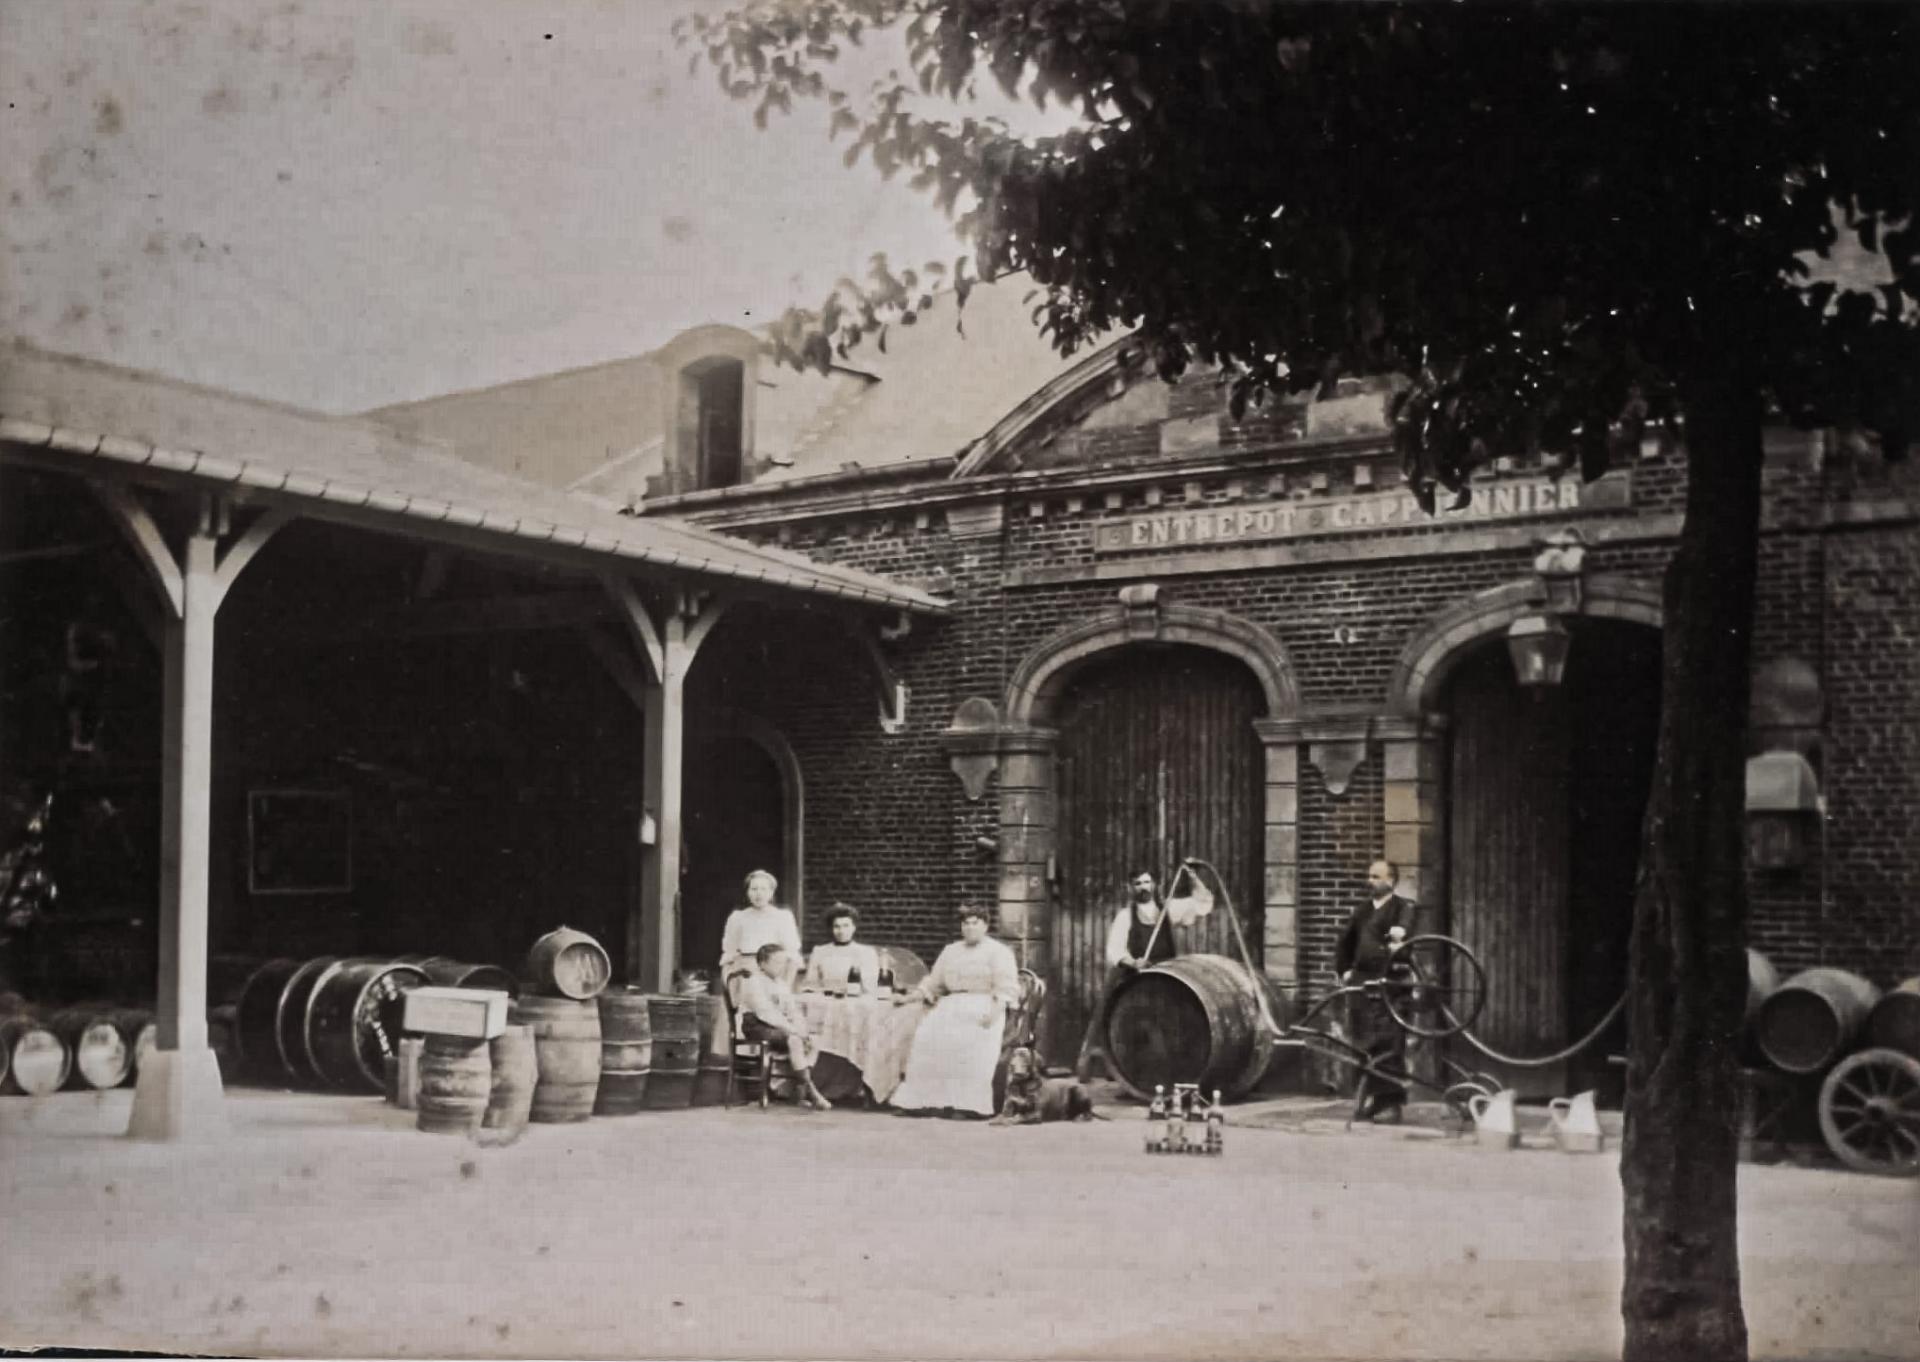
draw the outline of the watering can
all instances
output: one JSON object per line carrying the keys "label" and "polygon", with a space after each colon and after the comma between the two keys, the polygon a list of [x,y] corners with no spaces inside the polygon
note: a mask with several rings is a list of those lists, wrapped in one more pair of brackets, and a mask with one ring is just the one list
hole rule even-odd
{"label": "watering can", "polygon": [[1598,1121],[1594,1091],[1589,1090],[1570,1098],[1556,1098],[1548,1105],[1553,1137],[1563,1151],[1571,1153],[1598,1153],[1604,1148],[1605,1138]]}
{"label": "watering can", "polygon": [[1518,1147],[1519,1138],[1514,1105],[1518,1093],[1511,1089],[1505,1089],[1490,1097],[1481,1093],[1474,1093],[1469,1100],[1469,1109],[1475,1124],[1479,1141],[1483,1147],[1511,1149]]}

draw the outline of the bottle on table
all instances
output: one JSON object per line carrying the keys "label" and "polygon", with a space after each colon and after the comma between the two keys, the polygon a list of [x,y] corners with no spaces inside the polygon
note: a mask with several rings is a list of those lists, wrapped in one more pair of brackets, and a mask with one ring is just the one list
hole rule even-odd
{"label": "bottle on table", "polygon": [[886,1000],[892,996],[894,989],[894,982],[891,968],[883,964],[878,968],[876,983],[876,996]]}
{"label": "bottle on table", "polygon": [[845,987],[845,997],[856,997],[861,996],[864,990],[859,966],[855,964],[849,967]]}
{"label": "bottle on table", "polygon": [[1156,1085],[1148,1110],[1149,1125],[1144,1148],[1148,1153],[1163,1152],[1166,1148],[1167,1126],[1167,1104],[1164,1085]]}

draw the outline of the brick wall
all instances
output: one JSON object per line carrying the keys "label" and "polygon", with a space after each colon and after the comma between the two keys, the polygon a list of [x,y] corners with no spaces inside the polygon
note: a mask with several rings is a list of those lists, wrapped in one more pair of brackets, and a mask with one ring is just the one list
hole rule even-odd
{"label": "brick wall", "polygon": [[[975,694],[1000,704],[1015,666],[1051,635],[1114,605],[1119,583],[1076,575],[1125,559],[1094,553],[1096,522],[1140,510],[1324,495],[1397,486],[1398,473],[1383,447],[1318,451],[1300,443],[1300,411],[1283,405],[1237,425],[1219,416],[1219,444],[1236,458],[1191,475],[1169,455],[1154,461],[1156,425],[1094,425],[1079,432],[1083,474],[1063,481],[1057,448],[1043,484],[987,477],[976,485],[1004,511],[996,534],[956,538],[941,503],[955,485],[930,482],[904,504],[867,510],[830,502],[834,491],[797,490],[711,515],[732,532],[932,586],[956,602],[952,620],[920,624],[892,651],[914,697],[907,732],[882,737],[852,655],[822,658],[819,672],[839,679],[823,693],[796,686],[765,696],[768,716],[794,733],[809,783],[809,904],[844,897],[880,914],[890,936],[932,946],[951,934],[946,914],[958,900],[994,901],[996,863],[974,841],[994,829],[994,790],[975,804],[964,799],[939,736],[960,700]],[[1829,811],[1826,842],[1802,868],[1753,878],[1753,939],[1785,972],[1820,961],[1859,970],[1883,985],[1920,971],[1920,659],[1920,539],[1911,516],[1854,526],[1834,509],[1919,500],[1910,474],[1825,461],[1817,442],[1798,437],[1769,459],[1755,639],[1755,664],[1793,656],[1821,673],[1828,707],[1822,761]],[[1410,638],[1463,598],[1530,573],[1530,534],[1491,546],[1425,526],[1392,534],[1404,556],[1361,556],[1390,537],[1366,531],[1304,539],[1298,559],[1248,570],[1156,576],[1148,558],[1138,576],[1160,582],[1160,600],[1226,611],[1269,629],[1292,655],[1304,713],[1382,711],[1394,664]],[[1324,987],[1335,937],[1365,864],[1383,845],[1378,744],[1339,797],[1301,755],[1299,929],[1302,981]],[[1582,516],[1577,523],[1594,538],[1586,569],[1658,585],[1684,503],[1684,453],[1651,443],[1631,465],[1632,507]],[[1212,383],[1186,380],[1168,394],[1165,419],[1201,423],[1220,403]],[[1539,477],[1542,467],[1511,465],[1497,476]],[[785,639],[793,627],[776,617],[766,628]]]}

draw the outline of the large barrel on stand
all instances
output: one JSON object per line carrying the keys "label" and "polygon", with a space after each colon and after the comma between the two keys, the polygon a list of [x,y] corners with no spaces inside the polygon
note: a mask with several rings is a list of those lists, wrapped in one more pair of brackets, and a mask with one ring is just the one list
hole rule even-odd
{"label": "large barrel on stand", "polygon": [[37,1096],[53,1093],[66,1083],[71,1069],[71,1053],[66,1043],[55,1029],[32,1016],[15,1015],[0,1020],[0,1050],[6,1057],[0,1064],[0,1091]]}
{"label": "large barrel on stand", "polygon": [[431,985],[496,990],[515,996],[521,991],[520,981],[511,971],[496,965],[463,961],[447,956],[415,954],[396,957],[397,962],[415,966],[423,972]]}
{"label": "large barrel on stand", "polygon": [[513,1003],[511,1020],[530,1027],[535,1044],[538,1075],[529,1116],[533,1122],[558,1123],[585,1121],[592,1113],[600,1077],[601,1045],[599,1010],[594,1000],[523,996]]}
{"label": "large barrel on stand", "polygon": [[529,1122],[534,1091],[538,1080],[537,1052],[531,1028],[524,1024],[511,1024],[489,1043],[492,1065],[491,1089],[481,1123],[484,1128],[513,1132],[523,1129]]}
{"label": "large barrel on stand", "polygon": [[694,1106],[721,1105],[725,1100],[731,1063],[730,1015],[727,1000],[722,995],[695,997],[701,1043],[691,1101]]}
{"label": "large barrel on stand", "polygon": [[492,1074],[490,1051],[485,1040],[431,1034],[425,1037],[420,1059],[416,1127],[422,1131],[438,1133],[463,1133],[479,1126],[488,1106]]}
{"label": "large barrel on stand", "polygon": [[1155,1087],[1192,1082],[1208,1093],[1217,1088],[1227,1097],[1238,1097],[1254,1087],[1264,1075],[1272,1057],[1274,1036],[1261,1020],[1258,991],[1266,985],[1241,963],[1216,954],[1180,956],[1139,972],[1118,986],[1107,1014],[1108,1052],[1121,1085],[1136,1097],[1149,1097]]}
{"label": "large barrel on stand", "polygon": [[652,1065],[653,1044],[648,996],[641,990],[627,986],[604,991],[596,1000],[600,1013],[602,1064],[599,1086],[593,1110],[595,1115],[626,1115],[644,1110]]}
{"label": "large barrel on stand", "polygon": [[383,1087],[384,1058],[394,1054],[401,1034],[405,992],[428,982],[420,967],[383,960],[360,959],[340,961],[320,977],[310,1002],[306,1046],[314,1072],[323,1083],[337,1089],[378,1093]]}
{"label": "large barrel on stand", "polygon": [[1764,1056],[1782,1071],[1799,1074],[1820,1074],[1847,1054],[1879,998],[1879,991],[1866,980],[1850,972],[1832,967],[1816,967],[1792,975],[1761,1005],[1756,1022],[1756,1039]]}
{"label": "large barrel on stand", "polygon": [[298,965],[289,976],[276,1003],[274,1032],[276,1052],[280,1060],[280,1081],[299,1084],[319,1083],[318,1076],[312,1070],[306,1042],[309,1006],[322,977],[339,962],[339,957],[322,956],[310,959]]}
{"label": "large barrel on stand", "polygon": [[698,999],[693,997],[655,994],[649,997],[650,1025],[652,1036],[652,1070],[646,1093],[646,1107],[651,1110],[668,1110],[685,1108],[691,1105],[702,1045]]}
{"label": "large barrel on stand", "polygon": [[1867,1021],[1867,1044],[1876,1048],[1892,1049],[1920,1060],[1920,975],[1904,981],[1884,995],[1874,1007]]}
{"label": "large barrel on stand", "polygon": [[527,975],[535,992],[545,995],[580,1000],[592,999],[605,989],[611,978],[611,960],[599,943],[587,934],[563,926],[537,939],[527,958]]}

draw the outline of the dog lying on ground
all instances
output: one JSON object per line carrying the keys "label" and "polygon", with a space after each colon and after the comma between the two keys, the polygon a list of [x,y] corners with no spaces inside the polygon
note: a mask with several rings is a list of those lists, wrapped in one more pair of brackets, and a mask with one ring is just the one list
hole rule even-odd
{"label": "dog lying on ground", "polygon": [[1104,1119],[1094,1111],[1091,1097],[1080,1082],[1068,1078],[1048,1079],[1043,1075],[1038,1059],[1029,1047],[1021,1046],[1014,1049],[1008,1057],[1005,1099],[1000,1112],[990,1123],[1000,1125],[1035,1124],[1057,1121]]}

